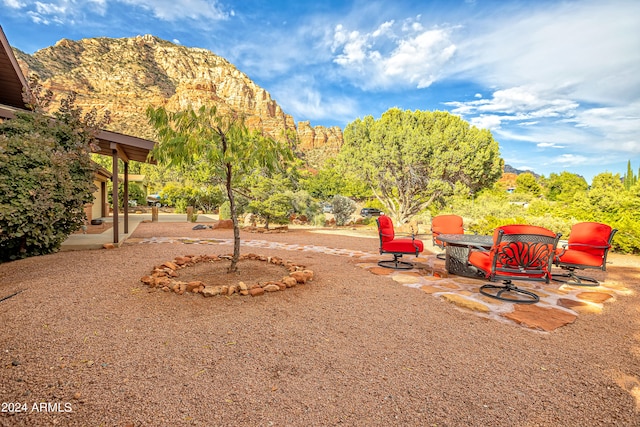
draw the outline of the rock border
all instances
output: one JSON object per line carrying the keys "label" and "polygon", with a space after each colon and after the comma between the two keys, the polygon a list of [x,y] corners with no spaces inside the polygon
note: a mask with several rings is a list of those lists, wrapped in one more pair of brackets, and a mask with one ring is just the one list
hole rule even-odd
{"label": "rock border", "polygon": [[232,254],[216,255],[190,255],[180,256],[154,267],[150,275],[143,276],[140,281],[151,288],[182,295],[186,292],[201,294],[205,297],[222,296],[230,296],[237,294],[243,296],[258,296],[273,292],[283,291],[288,288],[294,287],[300,284],[305,284],[313,280],[313,271],[306,269],[305,266],[296,264],[290,261],[286,261],[278,257],[270,257],[251,253],[239,256],[239,260],[251,260],[264,261],[276,265],[284,266],[291,273],[280,280],[269,281],[264,283],[257,283],[248,285],[241,281],[235,285],[227,286],[220,286],[208,285],[201,281],[186,282],[178,280],[179,276],[177,271],[194,265],[201,262],[213,262],[232,259]]}

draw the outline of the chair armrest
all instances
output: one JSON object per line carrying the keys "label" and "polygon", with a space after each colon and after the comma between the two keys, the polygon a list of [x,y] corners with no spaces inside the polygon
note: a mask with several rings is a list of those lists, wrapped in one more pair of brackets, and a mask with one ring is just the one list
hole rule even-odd
{"label": "chair armrest", "polygon": [[556,252],[554,255],[554,262],[559,261],[559,258],[562,257],[568,248],[568,243],[566,243],[562,245],[562,248],[558,248],[557,247]]}
{"label": "chair armrest", "polygon": [[569,250],[573,247],[577,246],[594,249],[607,249],[611,247],[611,245],[609,244],[602,246],[604,245],[596,245],[581,243],[571,243],[567,245]]}
{"label": "chair armrest", "polygon": [[395,236],[398,237],[411,237],[413,241],[414,239],[415,241],[415,234],[411,233],[395,233]]}

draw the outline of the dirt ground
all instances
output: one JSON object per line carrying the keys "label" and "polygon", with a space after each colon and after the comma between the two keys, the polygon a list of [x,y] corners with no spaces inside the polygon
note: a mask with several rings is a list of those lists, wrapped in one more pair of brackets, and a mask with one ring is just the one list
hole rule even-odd
{"label": "dirt ground", "polygon": [[[154,237],[232,238],[232,230],[191,230],[192,224],[151,223],[139,225],[132,237],[118,249],[64,252],[0,265],[0,298],[12,296],[0,302],[0,398],[0,425],[7,426],[310,426],[640,426],[640,264],[638,257],[612,255],[607,275],[625,283],[631,291],[608,304],[601,314],[581,314],[575,322],[548,334],[483,318],[435,297],[360,268],[353,257],[312,250],[289,250],[243,246],[242,251],[287,259],[314,271],[313,282],[261,296],[210,297],[153,290],[139,282],[153,267],[178,256],[229,253],[233,247],[225,243],[200,244],[147,242]],[[243,241],[258,240],[377,252],[378,241],[343,231],[326,234],[297,229],[281,234],[242,234]]]}

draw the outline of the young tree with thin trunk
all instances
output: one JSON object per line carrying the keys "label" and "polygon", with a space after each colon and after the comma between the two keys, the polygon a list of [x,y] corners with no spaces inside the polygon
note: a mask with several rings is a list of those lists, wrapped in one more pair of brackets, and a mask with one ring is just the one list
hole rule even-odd
{"label": "young tree with thin trunk", "polygon": [[215,107],[203,106],[197,110],[191,109],[178,112],[170,112],[163,107],[147,109],[147,115],[159,138],[159,143],[151,154],[159,161],[174,166],[187,167],[207,172],[210,185],[223,185],[229,202],[234,233],[234,250],[229,272],[236,272],[240,253],[240,234],[234,192],[243,178],[262,168],[273,169],[293,157],[289,148],[278,142],[246,127],[243,117],[233,113],[224,115],[219,113]]}

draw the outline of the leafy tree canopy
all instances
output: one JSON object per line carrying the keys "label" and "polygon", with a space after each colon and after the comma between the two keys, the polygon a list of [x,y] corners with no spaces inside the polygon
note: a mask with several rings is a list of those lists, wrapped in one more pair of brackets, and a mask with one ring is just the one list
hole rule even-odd
{"label": "leafy tree canopy", "polygon": [[499,147],[489,131],[475,128],[459,117],[446,112],[408,111],[393,108],[384,113],[377,121],[371,115],[348,124],[344,132],[344,143],[339,156],[342,167],[369,185],[372,192],[385,206],[387,211],[401,224],[433,203],[453,193],[457,182],[474,192],[493,185],[502,174],[503,162],[499,155]]}
{"label": "leafy tree canopy", "polygon": [[516,180],[516,193],[525,193],[537,196],[541,194],[542,190],[540,185],[532,173],[526,172],[519,175]]}
{"label": "leafy tree canopy", "polygon": [[588,185],[585,179],[579,175],[565,171],[559,174],[551,173],[549,177],[546,181],[547,194],[547,198],[552,201],[569,202],[572,200],[577,193],[585,193],[588,189]]}

